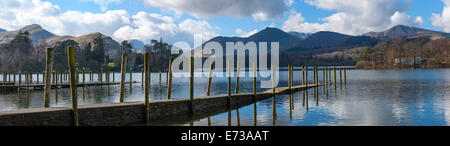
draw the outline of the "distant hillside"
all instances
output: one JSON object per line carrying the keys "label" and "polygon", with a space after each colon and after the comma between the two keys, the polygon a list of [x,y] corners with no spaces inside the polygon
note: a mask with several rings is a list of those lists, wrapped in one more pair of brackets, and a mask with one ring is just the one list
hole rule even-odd
{"label": "distant hillside", "polygon": [[390,39],[399,38],[408,39],[422,37],[433,39],[433,40],[438,39],[448,38],[450,36],[449,35],[443,32],[441,32],[419,28],[414,27],[410,26],[398,25],[390,29],[386,30],[382,32],[371,32],[364,34],[365,36],[374,37],[380,39]]}
{"label": "distant hillside", "polygon": [[5,32],[7,30],[0,28],[0,32]]}
{"label": "distant hillside", "polygon": [[313,34],[314,33],[308,33],[296,32],[290,31],[292,32],[287,32],[290,34],[299,38],[303,40],[307,38]]}
{"label": "distant hillside", "polygon": [[32,24],[34,25],[29,25],[22,28],[18,30],[12,31],[8,31],[0,32],[0,44],[2,43],[6,43],[10,41],[16,36],[19,31],[28,31],[31,35],[31,39],[33,44],[37,44],[40,40],[44,39],[48,39],[55,36],[54,34],[44,29],[40,26],[36,24]]}
{"label": "distant hillside", "polygon": [[100,33],[95,33],[84,35],[78,37],[70,36],[59,36],[52,33],[44,29],[39,25],[35,24],[33,24],[24,27],[18,30],[12,31],[10,31],[0,32],[0,44],[8,43],[10,41],[16,36],[19,31],[23,31],[21,32],[27,31],[30,33],[33,46],[34,45],[39,44],[41,40],[46,40],[46,44],[50,46],[54,46],[57,42],[61,42],[67,40],[73,40],[80,44],[80,47],[85,48],[83,47],[89,43],[92,43],[94,39],[98,36],[100,36],[104,38],[107,54],[111,56],[115,54],[115,50],[117,50],[121,48],[119,43],[114,40],[110,37],[102,34]]}

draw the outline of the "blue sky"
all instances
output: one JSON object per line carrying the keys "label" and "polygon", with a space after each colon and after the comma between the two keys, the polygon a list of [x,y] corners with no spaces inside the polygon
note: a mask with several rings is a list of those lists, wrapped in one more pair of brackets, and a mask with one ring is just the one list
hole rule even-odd
{"label": "blue sky", "polygon": [[[209,38],[220,35],[227,36],[248,36],[269,26],[273,26],[288,31],[306,32],[311,33],[319,31],[333,31],[347,34],[358,35],[371,31],[381,31],[398,24],[420,27],[433,30],[449,32],[450,10],[450,0],[319,0],[213,0],[169,0],[116,0],[2,0],[0,8],[0,27],[8,30],[17,29],[26,25],[35,23],[39,24],[50,31],[60,35],[80,35],[95,32],[99,32],[112,36],[115,40],[138,39],[146,42],[152,39],[162,37],[172,42],[183,40],[192,41],[194,33],[202,33],[205,38]],[[24,15],[32,15],[25,18]]]}

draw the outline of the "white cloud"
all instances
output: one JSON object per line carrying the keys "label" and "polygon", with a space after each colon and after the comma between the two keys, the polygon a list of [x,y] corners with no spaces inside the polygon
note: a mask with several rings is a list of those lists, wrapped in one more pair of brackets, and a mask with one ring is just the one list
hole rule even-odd
{"label": "white cloud", "polygon": [[430,19],[432,21],[432,25],[438,27],[442,27],[445,32],[450,32],[450,0],[442,0],[442,3],[443,1],[445,5],[443,9],[441,14],[439,14],[433,13]]}
{"label": "white cloud", "polygon": [[328,31],[332,31],[349,34],[357,35],[372,31],[379,31],[384,30],[398,24],[417,26],[423,25],[423,21],[421,17],[418,17],[414,20],[406,14],[412,1],[389,0],[360,0],[356,1],[344,0],[305,0],[306,3],[321,9],[329,10],[337,12],[320,20],[324,23],[307,23],[301,14],[294,11],[292,11],[288,19],[283,25],[283,29],[293,31],[305,32]]}
{"label": "white cloud", "polygon": [[249,32],[246,32],[241,29],[236,29],[235,32],[241,37],[248,37],[252,35],[257,33],[258,31],[259,30],[255,29]]}
{"label": "white cloud", "polygon": [[218,35],[219,34],[215,33],[213,27],[209,25],[206,21],[187,19],[182,22],[177,24],[174,19],[168,16],[163,16],[159,14],[151,14],[144,12],[140,12],[132,17],[131,23],[120,28],[114,32],[113,37],[118,40],[125,40],[134,39],[143,41],[147,43],[154,39],[164,38],[164,41],[172,43],[179,41],[185,41],[192,44],[194,35],[199,34],[203,35],[203,39],[207,40]]}
{"label": "white cloud", "polygon": [[119,41],[124,40],[137,39],[148,43],[152,39],[159,39],[161,36],[167,42],[172,43],[176,41],[182,41],[193,42],[193,35],[198,33],[203,34],[205,40],[218,35],[214,32],[217,28],[210,25],[206,21],[189,19],[185,20],[180,23],[176,23],[176,19],[169,16],[164,16],[160,14],[151,14],[144,12],[140,12],[134,15],[130,15],[126,10],[113,10],[100,13],[73,11],[61,12],[60,7],[49,2],[44,2],[40,0],[2,0],[0,3],[0,27],[9,30],[15,30],[30,24],[39,24],[45,29],[58,35],[72,35],[77,36],[97,32],[110,36]]}
{"label": "white cloud", "polygon": [[168,10],[176,12],[178,14],[187,13],[196,17],[205,18],[209,18],[213,16],[221,16],[244,17],[251,16],[258,21],[282,17],[284,13],[288,8],[289,0],[287,3],[283,0],[213,0],[215,1],[209,0],[145,0],[146,3],[152,6],[158,7],[164,10]]}
{"label": "white cloud", "polygon": [[108,5],[111,3],[119,3],[123,0],[80,0],[83,2],[93,2],[98,5],[99,5],[101,9],[103,12],[107,10]]}

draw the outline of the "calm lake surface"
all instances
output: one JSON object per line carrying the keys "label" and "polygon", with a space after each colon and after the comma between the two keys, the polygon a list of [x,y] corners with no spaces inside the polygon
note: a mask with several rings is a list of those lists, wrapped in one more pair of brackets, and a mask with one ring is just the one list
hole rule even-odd
{"label": "calm lake surface", "polygon": [[[301,91],[290,95],[282,95],[276,96],[276,114],[275,125],[284,126],[325,125],[450,125],[450,69],[440,69],[414,70],[347,70],[347,84],[340,86],[339,81],[336,90],[333,85],[327,88],[321,87],[317,88],[318,92],[316,99],[314,95],[314,89],[310,89],[305,93]],[[0,111],[6,111],[30,108],[43,108],[43,91],[23,91],[19,93],[0,94]],[[119,102],[119,84],[108,87],[85,87],[83,96],[83,88],[79,88],[79,105]],[[256,111],[257,115],[256,122],[257,126],[273,126],[273,115],[272,97],[256,103]],[[159,73],[152,73],[150,96],[152,100],[166,99],[167,88],[165,72],[161,76],[161,84],[159,78]],[[189,78],[173,78],[172,98],[189,98]],[[71,102],[69,89],[52,90],[51,107],[71,106]],[[125,86],[125,101],[140,101],[144,100],[142,84],[137,83]],[[254,104],[239,108],[241,126],[254,126]],[[227,78],[213,78],[212,95],[227,94]],[[194,96],[205,96],[207,78],[195,78]],[[226,112],[211,117],[211,126],[228,126],[228,113]],[[240,93],[252,93],[252,78],[240,78]],[[281,71],[280,82],[278,86],[287,86],[287,80],[288,76],[286,71]],[[294,84],[300,85],[301,71],[296,70],[294,74]],[[193,125],[208,125],[207,118],[193,121]],[[231,125],[237,125],[237,119],[235,109],[231,113]],[[133,81],[141,81],[141,73],[133,73]],[[119,81],[120,75],[116,73],[115,81]],[[307,74],[312,80],[312,71]],[[322,72],[319,72],[319,79],[322,79]],[[259,93],[268,89],[258,89]],[[303,101],[307,98],[307,102],[304,106]],[[93,75],[95,82],[97,75]],[[293,101],[291,109],[290,101]],[[235,79],[233,78],[233,85],[233,89]],[[126,79],[129,81],[129,74]]]}

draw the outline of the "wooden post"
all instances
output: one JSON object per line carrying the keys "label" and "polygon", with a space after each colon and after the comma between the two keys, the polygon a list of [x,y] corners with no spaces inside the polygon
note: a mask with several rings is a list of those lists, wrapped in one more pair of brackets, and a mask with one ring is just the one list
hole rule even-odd
{"label": "wooden post", "polygon": [[[239,78],[240,70],[240,66],[239,62],[237,62],[237,66],[236,69],[237,67],[236,78],[235,93],[236,94],[240,93],[239,92]],[[237,126],[240,126],[240,120],[239,111],[239,107],[236,108],[237,122]]]}
{"label": "wooden post", "polygon": [[339,78],[340,82],[339,82],[341,86],[342,84],[342,68],[340,66],[339,71]]}
{"label": "wooden post", "polygon": [[16,72],[13,72],[13,82],[15,86],[16,83]]}
{"label": "wooden post", "polygon": [[228,90],[227,105],[228,109],[230,109],[231,105],[231,72],[230,61],[228,60],[227,68],[228,76],[228,82],[227,87],[228,85]]}
{"label": "wooden post", "polygon": [[275,75],[276,73],[275,69],[275,65],[273,63],[272,66],[272,72],[273,70],[272,74],[273,72],[272,77],[273,95],[272,99],[273,101],[273,123],[271,124],[275,125],[276,117],[276,101],[275,103],[276,98],[275,79],[276,79]]}
{"label": "wooden post", "polygon": [[170,71],[166,71],[166,85],[168,85],[168,80],[169,74],[168,76],[169,72]]}
{"label": "wooden post", "polygon": [[132,91],[132,82],[133,84],[132,75],[132,69],[130,69],[130,94]]}
{"label": "wooden post", "polygon": [[168,83],[167,98],[170,99],[171,99],[171,94],[172,78],[172,65],[173,59],[171,56],[169,59],[169,64],[168,79]]}
{"label": "wooden post", "polygon": [[[213,67],[212,69],[213,65],[213,62],[210,62],[210,67],[208,81],[206,96],[210,96],[211,87],[212,77],[213,73],[212,75]],[[211,119],[212,118],[208,117],[208,126],[212,125],[211,124]],[[170,76],[170,80],[169,87],[171,84],[171,78]],[[170,66],[172,65],[171,63]],[[170,70],[171,72],[171,67]],[[171,59],[170,61],[172,61]]]}
{"label": "wooden post", "polygon": [[113,84],[115,81],[115,72],[113,72]]}
{"label": "wooden post", "polygon": [[193,113],[194,111],[194,58],[192,55],[190,58],[190,65],[189,63],[190,69],[189,68],[190,74],[190,91],[189,89],[190,93],[190,113]]}
{"label": "wooden post", "polygon": [[149,90],[150,86],[149,73],[149,53],[147,52],[145,53],[144,54],[144,72],[145,76],[144,85],[145,103],[145,121],[148,122],[150,117],[149,99]]}
{"label": "wooden post", "polygon": [[78,107],[77,94],[77,90],[76,83],[74,79],[75,75],[75,55],[74,48],[72,47],[68,47],[67,54],[68,52],[68,62],[70,73],[70,86],[72,102],[73,118],[74,125],[77,126],[79,125],[78,120]]}
{"label": "wooden post", "polygon": [[83,67],[82,76],[83,79],[82,80],[83,87],[85,87],[85,69]]}
{"label": "wooden post", "polygon": [[253,65],[253,88],[254,104],[254,126],[258,125],[257,124],[257,102],[256,104],[257,100],[257,91],[256,87],[257,73],[256,62],[254,62]]}
{"label": "wooden post", "polygon": [[63,72],[60,72],[60,82],[62,85],[63,81]]}
{"label": "wooden post", "polygon": [[303,64],[302,69],[302,85],[305,85],[305,67]]}
{"label": "wooden post", "polygon": [[[22,78],[22,74],[23,73],[19,72],[19,74],[18,78],[19,76],[18,81],[18,85],[20,86],[21,84]],[[19,86],[19,90],[20,88]]]}
{"label": "wooden post", "polygon": [[292,66],[290,63],[288,66],[288,85],[289,93],[291,91],[292,85]]}
{"label": "wooden post", "polygon": [[121,71],[121,76],[120,91],[120,102],[124,102],[124,93],[125,77],[126,71],[127,57],[126,53],[122,53]]}
{"label": "wooden post", "polygon": [[306,64],[305,69],[305,85],[307,91],[308,83],[308,67]]}
{"label": "wooden post", "polygon": [[337,84],[336,75],[336,67],[333,68],[334,76],[334,86],[336,89],[336,82]]}
{"label": "wooden post", "polygon": [[[51,81],[51,76],[53,64],[53,62],[54,48],[47,48],[46,51],[46,70],[45,81],[44,101],[44,107],[47,108],[50,106],[50,99]],[[20,77],[19,76],[19,85],[21,81]]]}

